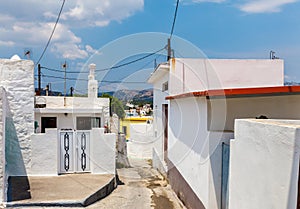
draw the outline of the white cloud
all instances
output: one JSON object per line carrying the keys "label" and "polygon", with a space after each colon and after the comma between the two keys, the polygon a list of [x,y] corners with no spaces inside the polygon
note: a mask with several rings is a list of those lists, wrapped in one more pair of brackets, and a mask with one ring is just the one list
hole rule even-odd
{"label": "white cloud", "polygon": [[8,47],[16,45],[15,44],[14,42],[10,41],[7,42],[3,41],[0,40],[0,46],[4,46]]}
{"label": "white cloud", "polygon": [[[117,21],[119,22],[128,17],[139,11],[143,10],[144,4],[144,0],[92,0],[85,1],[83,0],[77,0],[72,1],[67,1],[66,7],[64,11],[66,11],[62,15],[62,19],[65,23],[74,27],[104,26],[108,25],[112,21]],[[52,14],[48,12],[44,15],[50,17],[57,13]]]}
{"label": "white cloud", "polygon": [[282,8],[284,5],[294,3],[298,1],[299,0],[257,0],[253,1],[248,1],[245,3],[239,6],[238,6],[241,11],[248,13],[265,13],[280,12]]}
{"label": "white cloud", "polygon": [[[86,58],[89,54],[94,53],[94,49],[90,46],[83,46],[82,40],[72,30],[73,28],[102,27],[109,25],[111,21],[121,21],[126,18],[143,9],[144,4],[144,0],[83,0],[76,0],[70,1],[66,0],[62,15],[51,42],[50,50],[60,57],[71,59]],[[0,13],[0,46],[13,47],[27,47],[43,49],[51,33],[63,0],[45,0],[41,1],[31,0],[11,0],[1,2]]]}
{"label": "white cloud", "polygon": [[192,2],[198,3],[202,2],[206,2],[219,3],[225,2],[227,0],[192,0]]}
{"label": "white cloud", "polygon": [[89,45],[86,45],[85,47],[86,51],[92,54],[99,52],[98,51],[94,49]]}
{"label": "white cloud", "polygon": [[82,48],[78,45],[74,43],[70,42],[68,43],[55,43],[51,51],[55,53],[63,54],[62,55],[62,57],[68,59],[74,60],[75,59],[83,59],[88,57],[88,52],[87,52]]}
{"label": "white cloud", "polygon": [[187,5],[197,3],[222,3],[226,1],[227,0],[180,0],[180,2],[181,2],[185,5]]}

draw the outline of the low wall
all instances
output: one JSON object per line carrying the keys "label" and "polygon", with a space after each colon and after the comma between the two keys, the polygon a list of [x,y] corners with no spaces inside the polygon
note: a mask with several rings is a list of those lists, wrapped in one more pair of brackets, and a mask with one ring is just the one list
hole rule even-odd
{"label": "low wall", "polygon": [[116,168],[115,163],[116,165],[116,135],[112,133],[113,134],[105,134],[104,132],[104,128],[94,128],[96,129],[92,129],[92,133],[91,148],[91,153],[90,157],[91,163],[91,169],[92,173],[97,174],[115,174]]}
{"label": "low wall", "polygon": [[152,150],[154,146],[154,142],[155,142],[153,134],[153,125],[151,124],[131,124],[130,127],[130,138],[128,142],[127,141],[128,156],[131,157],[150,159],[152,158]]}
{"label": "low wall", "polygon": [[236,120],[235,125],[235,139],[230,141],[230,159],[229,182],[229,209],[251,209],[255,208],[272,209],[293,208],[297,208],[297,194],[299,170],[299,157],[300,121],[264,120],[244,119],[246,120]]}
{"label": "low wall", "polygon": [[49,176],[58,174],[58,140],[58,136],[57,129],[46,129],[46,133],[42,134],[33,134],[31,137],[32,157],[31,161],[32,161],[30,170],[29,175],[45,175]]}
{"label": "low wall", "polygon": [[[46,176],[58,175],[59,171],[59,161],[60,163],[59,154],[58,133],[57,129],[46,129],[46,133],[33,134],[31,137],[32,157],[31,162],[31,167],[27,175],[48,175]],[[90,151],[90,155],[88,156],[90,159],[91,173],[96,174],[115,174],[115,168],[116,138],[115,134],[104,134],[104,128],[96,128],[91,130]]]}

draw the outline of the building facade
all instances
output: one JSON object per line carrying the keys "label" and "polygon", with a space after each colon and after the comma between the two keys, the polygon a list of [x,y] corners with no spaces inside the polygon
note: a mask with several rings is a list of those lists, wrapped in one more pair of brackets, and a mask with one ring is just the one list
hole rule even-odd
{"label": "building facade", "polygon": [[[249,60],[181,59],[171,59],[163,74],[163,67],[159,65],[148,81],[158,88],[154,93],[154,107],[168,104],[167,113],[163,111],[154,112],[154,125],[160,126],[161,136],[156,138],[158,146],[154,148],[153,162],[157,161],[156,166],[160,169],[160,164],[167,163],[167,173],[172,187],[188,208],[228,208],[228,191],[230,140],[234,138],[234,120],[240,118],[262,118],[299,119],[300,115],[296,107],[300,103],[299,87],[284,87],[284,72],[282,60]],[[163,156],[157,157],[158,150],[164,150],[160,147],[165,147]],[[164,82],[168,82],[168,92],[164,92]]]}
{"label": "building facade", "polygon": [[0,59],[0,110],[1,114],[0,129],[0,140],[2,145],[0,148],[1,159],[0,168],[0,202],[7,202],[8,183],[9,177],[22,176],[48,176],[57,175],[63,173],[86,172],[104,174],[115,174],[115,135],[106,133],[103,127],[109,120],[109,100],[105,99],[97,98],[97,82],[94,75],[95,65],[90,65],[89,88],[89,97],[84,98],[54,97],[35,97],[34,92],[34,63],[29,60],[21,60],[17,55],[10,59]]}

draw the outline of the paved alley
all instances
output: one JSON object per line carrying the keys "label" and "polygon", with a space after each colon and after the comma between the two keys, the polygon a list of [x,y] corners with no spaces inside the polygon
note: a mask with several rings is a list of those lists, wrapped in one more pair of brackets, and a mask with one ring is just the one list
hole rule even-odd
{"label": "paved alley", "polygon": [[[161,174],[150,166],[151,161],[135,159],[130,159],[131,168],[126,168],[118,169],[118,172],[121,183],[110,195],[103,199],[85,208],[89,209],[148,209],[183,209],[185,208],[174,192],[172,190],[170,186]],[[34,209],[41,208],[53,209],[56,207],[18,207],[23,209],[34,208]],[[58,207],[60,208],[64,208],[66,209],[71,207]]]}
{"label": "paved alley", "polygon": [[178,209],[185,208],[172,190],[170,186],[161,174],[154,169],[151,168],[149,161],[133,159],[130,159],[130,163],[132,168],[128,168],[118,169],[118,172],[120,179],[125,185],[120,185],[107,197],[92,205],[87,208],[92,209],[101,208],[118,209],[146,209],[150,208],[159,209]]}

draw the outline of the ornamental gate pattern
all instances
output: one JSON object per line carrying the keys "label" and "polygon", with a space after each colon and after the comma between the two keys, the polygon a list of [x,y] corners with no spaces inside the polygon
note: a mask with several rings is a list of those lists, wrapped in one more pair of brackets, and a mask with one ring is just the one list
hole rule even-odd
{"label": "ornamental gate pattern", "polygon": [[90,131],[66,131],[60,131],[59,135],[60,155],[60,173],[69,173],[90,172]]}

